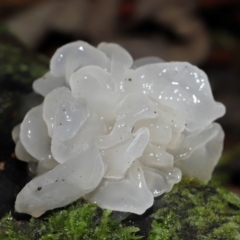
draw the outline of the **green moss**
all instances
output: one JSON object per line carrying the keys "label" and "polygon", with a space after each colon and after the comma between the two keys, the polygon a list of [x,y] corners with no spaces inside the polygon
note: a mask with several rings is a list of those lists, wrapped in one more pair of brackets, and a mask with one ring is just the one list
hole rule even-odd
{"label": "green moss", "polygon": [[[152,229],[150,234],[148,238],[150,240],[163,240],[174,239],[172,238],[178,239],[176,235],[176,232],[172,231],[172,224],[176,218],[175,214],[173,211],[169,211],[169,212],[162,216],[160,216],[156,214],[154,217],[155,218],[152,222]],[[178,228],[180,226],[175,226],[175,228]]]}
{"label": "green moss", "polygon": [[139,228],[133,227],[124,227],[121,223],[114,221],[110,218],[111,211],[105,210],[100,210],[95,204],[85,203],[82,199],[76,203],[64,209],[54,211],[47,216],[40,219],[31,219],[30,222],[17,222],[9,215],[1,220],[0,225],[0,239],[3,240],[7,239],[10,240],[30,240],[39,239],[43,240],[80,239],[96,239],[100,240],[102,239],[111,240],[115,239],[124,240],[124,239],[129,240],[140,239],[140,236],[135,235]]}
{"label": "green moss", "polygon": [[[132,215],[127,219],[120,223],[112,220],[111,215],[111,211],[106,210],[102,210],[93,204],[80,200],[68,207],[61,209],[55,210],[38,219],[32,219],[28,222],[23,220],[19,222],[15,220],[9,215],[0,221],[0,239],[8,239],[12,240],[31,239],[51,240],[60,239],[110,239],[122,239],[175,240],[239,240],[240,234],[240,200],[237,196],[225,189],[211,183],[207,185],[197,180],[186,178],[179,184],[175,186],[171,192],[166,194],[162,197],[156,199],[153,208],[142,216]],[[146,231],[148,224],[150,227],[149,231]]]}
{"label": "green moss", "polygon": [[240,239],[240,201],[239,197],[223,188],[219,187],[214,184],[210,184],[206,185],[196,180],[190,179],[185,179],[168,194],[165,194],[160,201],[162,206],[153,214],[153,227],[150,232],[149,239],[155,239],[164,240],[171,239],[175,240],[179,239],[184,240],[191,239],[198,240],[209,239],[234,240]]}

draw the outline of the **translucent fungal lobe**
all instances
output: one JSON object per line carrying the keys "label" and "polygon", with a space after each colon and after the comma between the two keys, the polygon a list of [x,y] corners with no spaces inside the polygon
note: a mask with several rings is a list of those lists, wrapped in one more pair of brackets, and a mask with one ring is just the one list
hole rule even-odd
{"label": "translucent fungal lobe", "polygon": [[40,217],[46,211],[64,206],[82,197],[104,208],[118,211],[142,214],[153,204],[154,198],[170,191],[174,185],[181,181],[182,175],[186,175],[209,181],[213,170],[218,161],[222,151],[224,134],[220,125],[213,122],[225,114],[225,107],[214,100],[209,82],[205,73],[196,67],[184,62],[165,62],[161,59],[153,57],[138,59],[134,61],[128,52],[117,44],[109,43],[102,43],[96,48],[83,41],[77,41],[66,45],[58,49],[51,59],[49,72],[33,83],[33,90],[44,97],[43,103],[29,111],[24,118],[22,123],[13,129],[12,136],[16,144],[15,152],[18,159],[37,165],[36,175],[22,190],[16,198],[15,209],[19,212],[27,213],[35,217]]}

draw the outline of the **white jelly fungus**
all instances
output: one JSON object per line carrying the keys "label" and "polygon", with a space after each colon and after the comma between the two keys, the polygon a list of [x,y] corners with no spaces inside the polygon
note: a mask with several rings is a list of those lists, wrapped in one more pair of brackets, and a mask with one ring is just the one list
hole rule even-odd
{"label": "white jelly fungus", "polygon": [[18,212],[27,213],[37,218],[48,210],[64,206],[82,197],[104,208],[118,211],[142,214],[153,204],[154,198],[166,192],[171,191],[172,187],[181,180],[182,174],[199,178],[207,182],[211,177],[212,172],[222,152],[224,134],[219,124],[212,122],[223,115],[225,110],[223,105],[214,101],[208,79],[205,73],[196,67],[186,62],[164,62],[160,59],[151,57],[134,61],[128,52],[116,44],[102,43],[96,48],[83,41],[78,41],[66,45],[58,49],[51,59],[50,70],[45,76],[35,81],[32,88],[44,97],[43,104],[32,109],[27,113],[22,123],[13,130],[13,138],[16,143],[16,155],[20,160],[37,163],[37,176],[30,181],[17,196],[15,207]]}

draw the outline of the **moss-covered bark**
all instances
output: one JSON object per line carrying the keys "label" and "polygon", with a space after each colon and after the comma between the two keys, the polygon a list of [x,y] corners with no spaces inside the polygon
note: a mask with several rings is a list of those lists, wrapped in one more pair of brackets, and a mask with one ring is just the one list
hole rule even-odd
{"label": "moss-covered bark", "polygon": [[28,240],[33,239],[47,239],[51,240],[60,239],[80,239],[107,239],[122,239],[120,240],[129,239],[168,240],[238,240],[240,236],[240,200],[237,196],[223,188],[210,184],[206,185],[198,180],[190,179],[184,179],[180,184],[176,185],[172,191],[155,200],[154,206],[141,216],[135,215],[131,215],[126,219],[120,223],[112,220],[110,211],[106,210],[102,210],[95,205],[80,200],[68,207],[53,211],[38,219],[31,219],[29,222],[23,221],[18,222],[9,215],[1,220],[0,225],[0,239]]}
{"label": "moss-covered bark", "polygon": [[127,239],[140,239],[140,237],[134,234],[139,230],[135,227],[127,227],[117,222],[112,221],[109,216],[112,212],[108,211],[103,211],[97,208],[97,206],[93,204],[85,203],[81,200],[76,203],[66,209],[55,211],[44,218],[39,219],[31,219],[30,222],[17,222],[10,217],[10,215],[4,218],[0,224],[0,239],[24,240],[46,239],[51,240],[76,239],[91,239],[95,240],[108,239],[120,239],[118,240]]}
{"label": "moss-covered bark", "polygon": [[180,239],[184,240],[190,239],[194,239],[198,240],[202,239],[213,240],[211,239],[228,240],[239,239],[240,235],[240,199],[234,194],[221,187],[211,184],[206,185],[196,180],[185,179],[182,183],[176,186],[171,193],[165,195],[162,199],[157,201],[159,203],[159,207],[153,215],[152,229],[148,239],[157,239],[161,240],[170,239],[176,240]]}

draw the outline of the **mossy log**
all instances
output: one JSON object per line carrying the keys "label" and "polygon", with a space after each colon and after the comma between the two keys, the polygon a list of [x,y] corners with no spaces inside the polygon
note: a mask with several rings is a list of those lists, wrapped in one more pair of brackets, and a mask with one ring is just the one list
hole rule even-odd
{"label": "mossy log", "polygon": [[141,216],[132,214],[122,221],[113,220],[113,216],[111,211],[99,209],[96,205],[80,200],[67,207],[49,212],[38,219],[23,220],[23,216],[16,218],[13,208],[16,195],[29,179],[27,168],[26,164],[17,160],[14,155],[14,145],[11,139],[11,131],[14,125],[20,122],[29,107],[42,99],[35,98],[36,102],[26,106],[26,100],[32,95],[31,85],[34,79],[44,74],[48,67],[48,61],[43,57],[36,56],[32,51],[19,43],[4,27],[0,25],[0,122],[1,136],[0,163],[2,163],[0,173],[0,217],[4,217],[0,221],[0,239],[32,240],[37,239],[100,239],[119,239],[182,240],[210,240],[214,239],[225,240],[235,240],[240,239],[240,199],[235,195],[227,190],[212,183],[206,185],[198,180],[186,178],[179,184],[175,186],[171,192],[155,199],[154,206]]}
{"label": "mossy log", "polygon": [[32,219],[29,221],[16,221],[10,214],[1,220],[0,225],[0,239],[28,240],[41,239],[58,240],[70,239],[100,239],[112,240],[116,239],[122,240],[126,239],[171,240],[237,240],[240,236],[240,199],[235,195],[224,189],[213,184],[205,184],[195,179],[185,178],[180,184],[176,185],[172,191],[155,200],[154,206],[141,216],[132,214],[124,220],[120,222],[112,219],[111,215],[111,211],[98,208],[95,204],[90,203],[80,200],[68,207],[50,212],[38,219]]}

